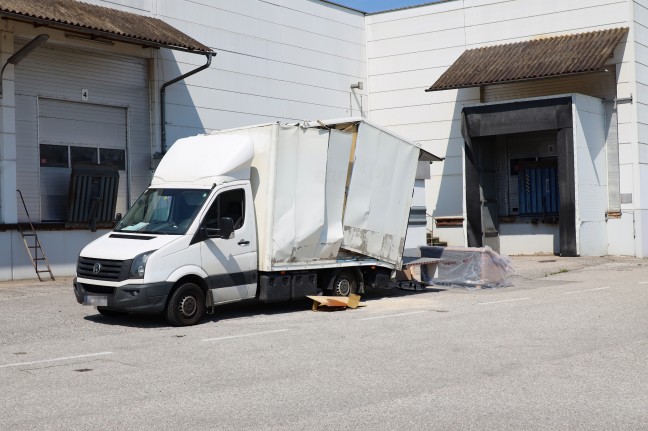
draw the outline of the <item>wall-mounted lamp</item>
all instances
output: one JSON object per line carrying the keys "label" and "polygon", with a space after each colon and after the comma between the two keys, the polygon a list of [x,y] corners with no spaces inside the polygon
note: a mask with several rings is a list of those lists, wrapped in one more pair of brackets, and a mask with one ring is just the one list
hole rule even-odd
{"label": "wall-mounted lamp", "polygon": [[4,97],[3,96],[2,87],[3,78],[2,77],[5,69],[9,64],[16,65],[21,61],[30,53],[38,47],[43,44],[49,39],[49,35],[45,34],[40,34],[29,42],[19,50],[12,55],[7,61],[2,68],[0,72],[0,98]]}
{"label": "wall-mounted lamp", "polygon": [[362,90],[363,88],[363,82],[358,82],[354,84],[351,84],[350,88],[353,89],[357,89]]}

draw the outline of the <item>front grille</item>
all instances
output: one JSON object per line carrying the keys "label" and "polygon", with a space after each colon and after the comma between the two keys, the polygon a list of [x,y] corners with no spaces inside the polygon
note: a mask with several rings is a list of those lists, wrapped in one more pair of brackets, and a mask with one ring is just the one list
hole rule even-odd
{"label": "front grille", "polygon": [[84,283],[80,285],[85,289],[86,292],[100,294],[107,294],[111,295],[115,293],[115,288],[116,287],[95,285]]}
{"label": "front grille", "polygon": [[[115,281],[122,281],[128,279],[131,264],[131,260],[123,261],[88,258],[79,256],[77,271],[77,276],[79,277],[98,280]],[[96,264],[100,264],[100,271],[96,274],[93,272]]]}

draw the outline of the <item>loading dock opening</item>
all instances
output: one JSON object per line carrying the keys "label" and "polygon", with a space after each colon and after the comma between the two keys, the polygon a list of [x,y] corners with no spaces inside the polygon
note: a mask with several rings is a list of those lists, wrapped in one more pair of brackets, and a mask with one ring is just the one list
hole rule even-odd
{"label": "loading dock opening", "polygon": [[[607,180],[605,158],[604,109],[600,99],[574,94],[555,97],[530,99],[465,107],[462,111],[462,133],[465,144],[465,169],[467,236],[468,247],[490,246],[500,252],[501,222],[516,222],[558,224],[558,251],[561,256],[595,255],[604,252],[607,242],[605,220]],[[511,157],[501,151],[541,138],[545,140],[544,151],[535,150],[521,158]],[[592,206],[591,202],[594,195],[602,202]],[[511,189],[502,194],[502,184]],[[511,200],[505,205],[501,202],[502,198]]]}

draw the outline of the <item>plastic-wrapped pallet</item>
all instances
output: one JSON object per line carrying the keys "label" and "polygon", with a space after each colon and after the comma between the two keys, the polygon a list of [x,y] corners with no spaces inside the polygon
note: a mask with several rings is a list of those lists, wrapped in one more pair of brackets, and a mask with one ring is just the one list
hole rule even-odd
{"label": "plastic-wrapped pallet", "polygon": [[511,284],[510,278],[514,271],[512,265],[511,259],[505,256],[500,255],[487,246],[479,248],[461,247],[447,247],[421,246],[421,257],[439,258],[436,274],[428,274],[426,282],[438,285],[453,285],[476,288],[485,287],[505,287]]}

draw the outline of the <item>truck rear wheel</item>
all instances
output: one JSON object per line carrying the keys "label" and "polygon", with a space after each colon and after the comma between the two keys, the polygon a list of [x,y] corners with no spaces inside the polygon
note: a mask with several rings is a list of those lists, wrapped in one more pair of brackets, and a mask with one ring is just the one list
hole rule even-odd
{"label": "truck rear wheel", "polygon": [[169,300],[166,310],[166,318],[169,323],[174,326],[187,326],[194,325],[200,321],[203,317],[205,312],[205,295],[199,286],[193,283],[184,283],[178,289],[174,291]]}
{"label": "truck rear wheel", "polygon": [[357,293],[357,281],[355,276],[352,271],[346,270],[341,270],[336,276],[333,284],[332,293],[335,296],[348,296]]}

